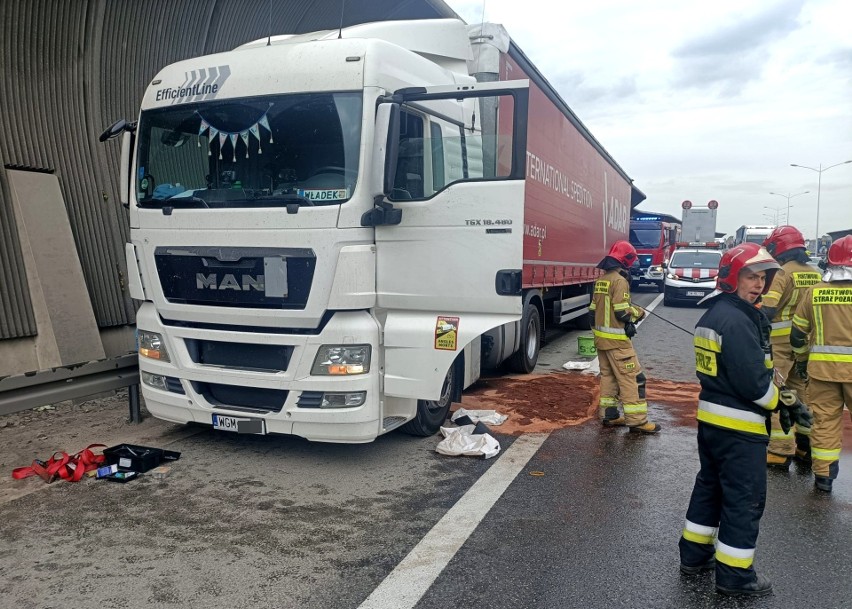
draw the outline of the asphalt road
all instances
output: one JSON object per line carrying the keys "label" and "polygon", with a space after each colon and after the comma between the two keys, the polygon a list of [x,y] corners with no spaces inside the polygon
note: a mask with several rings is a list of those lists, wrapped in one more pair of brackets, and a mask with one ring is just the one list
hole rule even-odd
{"label": "asphalt road", "polygon": [[[698,464],[693,418],[662,404],[651,404],[652,417],[665,425],[661,435],[646,437],[589,423],[544,435],[506,436],[494,430],[504,449],[494,460],[443,457],[434,451],[438,438],[418,439],[393,433],[365,446],[323,445],[285,437],[240,436],[205,430],[168,439],[168,448],[183,452],[168,478],[160,482],[146,477],[125,485],[88,480],[76,485],[61,483],[0,503],[0,607],[22,609],[52,607],[398,609],[729,608],[852,608],[852,580],[844,574],[852,552],[852,454],[845,452],[833,495],[816,494],[806,469],[771,475],[755,565],[775,582],[775,595],[754,601],[736,601],[716,595],[710,575],[688,578],[678,573],[677,543]],[[695,381],[690,332],[702,310],[657,306],[653,312],[686,329],[686,333],[652,315],[639,328],[636,345],[649,377]],[[552,370],[576,356],[577,332],[551,331],[542,355],[542,371]],[[648,290],[633,297],[646,306],[659,295]]]}

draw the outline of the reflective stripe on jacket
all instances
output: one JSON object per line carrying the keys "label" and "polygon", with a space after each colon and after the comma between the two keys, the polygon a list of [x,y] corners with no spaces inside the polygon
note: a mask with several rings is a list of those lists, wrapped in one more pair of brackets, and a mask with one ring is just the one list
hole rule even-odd
{"label": "reflective stripe on jacket", "polygon": [[769,290],[762,300],[762,307],[774,309],[775,313],[772,320],[771,342],[787,342],[792,326],[792,318],[797,305],[801,300],[801,294],[820,281],[821,275],[808,265],[797,260],[791,260],[784,263],[774,277]]}
{"label": "reflective stripe on jacket", "polygon": [[808,374],[819,380],[839,382],[852,382],[852,281],[839,281],[837,282],[820,282],[805,293],[793,317],[793,326],[795,330],[789,339],[798,359],[808,358]]}
{"label": "reflective stripe on jacket", "polygon": [[618,269],[611,269],[596,281],[590,309],[594,314],[593,333],[595,337],[595,345],[598,350],[605,350],[621,348],[632,346],[630,339],[626,336],[624,329],[625,325],[615,313],[627,312],[632,320],[638,319],[641,315],[640,310],[630,302],[630,284]]}
{"label": "reflective stripe on jacket", "polygon": [[697,375],[701,385],[697,418],[701,422],[748,435],[757,440],[768,441],[767,419],[769,415],[778,405],[778,389],[774,382],[773,366],[769,341],[770,321],[756,308],[735,295],[723,294],[714,298],[710,309],[702,316],[695,329],[694,342]]}

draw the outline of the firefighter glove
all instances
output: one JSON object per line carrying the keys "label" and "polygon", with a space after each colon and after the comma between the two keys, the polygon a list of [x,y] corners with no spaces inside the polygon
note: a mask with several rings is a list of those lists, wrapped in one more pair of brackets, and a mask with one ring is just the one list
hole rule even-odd
{"label": "firefighter glove", "polygon": [[627,337],[632,339],[636,334],[637,330],[635,324],[631,322],[626,322],[624,327],[625,333]]}
{"label": "firefighter glove", "polygon": [[806,382],[809,380],[807,369],[808,365],[808,360],[800,360],[795,362],[794,367],[796,372],[801,379]]}
{"label": "firefighter glove", "polygon": [[[805,404],[799,399],[795,390],[791,390],[783,387],[779,393],[779,399],[782,404],[780,414],[780,420],[782,428],[786,434],[788,432],[793,423],[802,428],[810,428],[813,423],[813,416],[808,410]],[[786,415],[787,421],[785,426],[784,420]]]}
{"label": "firefighter glove", "polygon": [[792,423],[791,412],[786,406],[782,405],[779,409],[779,423],[784,434],[789,433],[792,427]]}

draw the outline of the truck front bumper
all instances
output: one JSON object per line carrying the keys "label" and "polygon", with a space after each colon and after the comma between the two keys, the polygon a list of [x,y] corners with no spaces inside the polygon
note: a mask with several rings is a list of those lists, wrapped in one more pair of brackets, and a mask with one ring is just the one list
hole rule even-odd
{"label": "truck front bumper", "polygon": [[[310,440],[349,443],[371,442],[384,431],[380,387],[381,355],[378,324],[372,316],[362,311],[338,312],[315,334],[292,333],[264,328],[256,331],[242,327],[234,330],[179,326],[163,323],[150,303],[144,303],[137,314],[137,328],[160,334],[170,357],[168,362],[140,356],[142,391],[147,409],[155,417],[178,423],[197,423],[212,425],[214,415],[263,421],[263,432],[296,435]],[[312,375],[312,367],[320,345],[359,345],[371,345],[370,371],[362,374],[341,376]],[[287,354],[262,366],[255,361],[245,367],[237,365],[209,365],[197,354],[205,350],[244,352],[253,348],[272,354]],[[364,403],[355,407],[320,408],[324,394],[354,394],[364,392]],[[416,399],[403,408],[403,417],[394,417],[394,426],[415,415]],[[152,384],[151,375],[162,377]],[[399,414],[400,404],[396,403],[395,408]]]}

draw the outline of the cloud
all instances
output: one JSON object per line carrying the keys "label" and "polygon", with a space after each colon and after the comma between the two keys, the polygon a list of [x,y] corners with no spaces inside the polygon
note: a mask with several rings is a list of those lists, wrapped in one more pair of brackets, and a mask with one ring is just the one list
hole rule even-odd
{"label": "cloud", "polygon": [[587,106],[591,107],[600,102],[611,103],[619,103],[632,100],[636,101],[639,96],[639,88],[635,76],[626,76],[614,81],[609,81],[604,84],[597,84],[589,81],[585,72],[577,70],[558,73],[550,82],[558,92],[571,92],[566,101],[569,105]]}
{"label": "cloud", "polygon": [[800,28],[798,17],[804,4],[803,0],[785,0],[751,15],[742,17],[725,25],[708,28],[706,33],[683,43],[671,50],[671,56],[674,61],[672,83],[676,87],[707,89],[723,97],[737,96],[749,83],[759,81],[770,58],[770,47]]}

